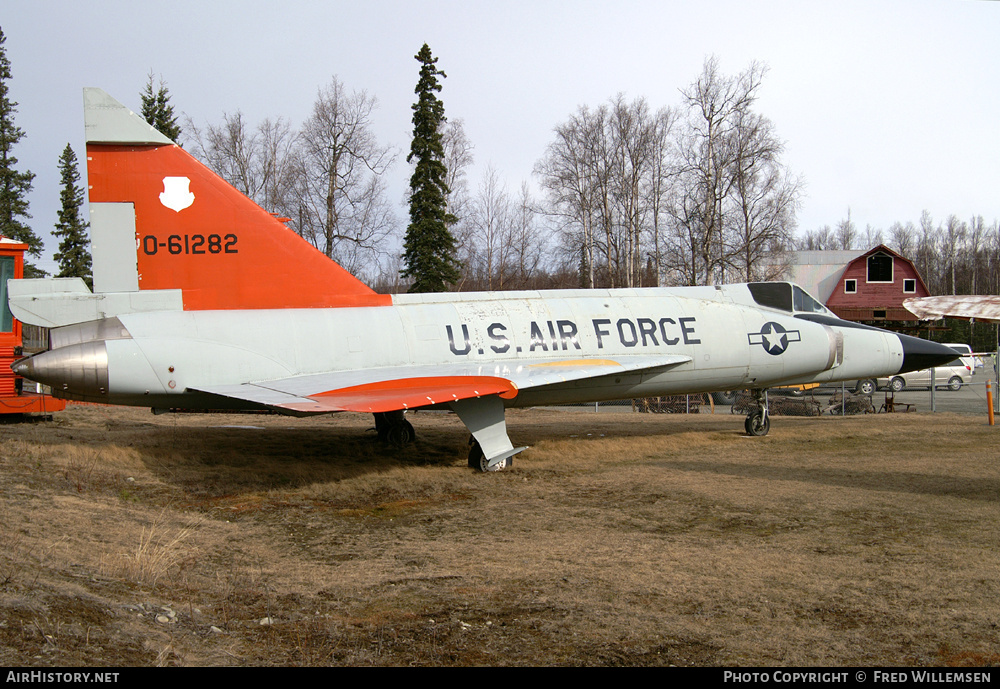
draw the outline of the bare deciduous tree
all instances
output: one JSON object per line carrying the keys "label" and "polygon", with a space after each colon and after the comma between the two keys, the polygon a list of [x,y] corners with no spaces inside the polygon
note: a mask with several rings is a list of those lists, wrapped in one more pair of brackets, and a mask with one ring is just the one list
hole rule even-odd
{"label": "bare deciduous tree", "polygon": [[672,169],[668,161],[669,141],[675,115],[667,109],[653,115],[643,98],[628,102],[619,94],[608,103],[593,110],[583,106],[565,123],[555,128],[556,137],[535,169],[548,196],[550,214],[561,220],[567,256],[579,261],[581,284],[592,287],[599,282],[607,286],[639,286],[657,280],[655,274],[647,277],[647,246],[658,258],[662,210]]}
{"label": "bare deciduous tree", "polygon": [[916,236],[915,226],[911,223],[904,224],[896,222],[889,227],[890,246],[902,256],[909,257],[913,254],[915,248]]}
{"label": "bare deciduous tree", "polygon": [[917,264],[921,273],[925,280],[933,283],[936,277],[938,242],[938,238],[932,217],[928,211],[923,210],[919,223],[920,232],[918,237],[917,252]]}
{"label": "bare deciduous tree", "polygon": [[677,115],[676,111],[670,108],[663,108],[657,112],[650,136],[651,158],[645,185],[645,193],[649,206],[653,248],[652,259],[655,272],[655,287],[665,283],[664,258],[663,253],[666,247],[663,234],[667,226],[665,222],[666,210],[673,189],[672,185],[675,178],[675,169],[671,159],[674,143],[673,138]]}
{"label": "bare deciduous tree", "polygon": [[510,267],[511,240],[513,216],[510,198],[495,169],[491,165],[485,172],[476,195],[472,200],[468,224],[471,240],[467,249],[466,267],[476,281],[489,290],[504,290],[504,280]]}
{"label": "bare deciduous tree", "polygon": [[469,201],[468,184],[466,179],[468,170],[474,162],[473,145],[466,135],[462,118],[445,121],[442,133],[442,141],[445,155],[444,160],[447,170],[445,181],[449,190],[446,199],[448,212],[461,220],[467,210],[467,205]]}
{"label": "bare deciduous tree", "polygon": [[236,188],[266,209],[283,214],[289,213],[296,206],[293,196],[298,168],[296,152],[297,134],[285,119],[265,119],[255,129],[250,129],[241,111],[232,114],[224,114],[222,123],[218,125],[208,124],[203,131],[188,120],[186,130],[191,133],[193,153]]}
{"label": "bare deciduous tree", "polygon": [[946,261],[946,267],[949,278],[949,294],[957,294],[957,288],[956,275],[960,249],[965,239],[967,225],[952,213],[947,220],[942,238],[941,246],[943,257]]}
{"label": "bare deciduous tree", "polygon": [[523,289],[529,287],[539,274],[548,244],[540,233],[534,200],[526,183],[522,184],[519,195],[515,196],[508,191],[495,168],[490,166],[484,174],[476,194],[471,200],[468,218],[468,234],[464,259],[463,285],[478,289],[499,290]]}
{"label": "bare deciduous tree", "polygon": [[539,275],[544,266],[546,253],[549,247],[545,236],[541,233],[537,218],[538,214],[537,205],[526,181],[521,184],[520,193],[514,201],[511,238],[513,270],[508,282],[510,289],[526,289]]}
{"label": "bare deciduous tree", "polygon": [[713,281],[725,281],[725,267],[728,262],[724,232],[724,216],[738,166],[749,164],[740,160],[739,131],[741,123],[748,124],[753,120],[749,116],[766,69],[763,65],[754,62],[743,72],[734,77],[725,76],[720,72],[717,60],[713,57],[706,60],[701,76],[682,93],[688,116],[679,138],[679,165],[680,187],[670,207],[674,222],[681,226],[673,235],[684,242],[686,280],[691,284],[707,284]]}
{"label": "bare deciduous tree", "polygon": [[731,196],[724,226],[727,237],[729,263],[736,271],[736,278],[749,281],[777,278],[784,270],[783,256],[792,244],[796,211],[799,204],[799,181],[788,174],[778,158],[784,147],[774,134],[772,124],[767,118],[748,111],[737,113],[737,122],[732,137],[734,152]]}
{"label": "bare deciduous tree", "polygon": [[547,147],[545,155],[534,167],[548,196],[547,212],[558,221],[559,228],[564,234],[576,238],[570,244],[574,257],[580,258],[580,285],[589,288],[595,286],[595,253],[594,246],[597,186],[594,166],[596,126],[589,109],[584,106],[565,123],[554,128],[555,140]]}
{"label": "bare deciduous tree", "polygon": [[460,119],[446,121],[443,126],[442,141],[446,171],[445,181],[448,189],[445,200],[447,214],[456,219],[449,229],[455,241],[455,254],[463,264],[459,287],[464,288],[469,278],[468,264],[470,253],[474,251],[471,234],[472,230],[469,220],[472,202],[468,187],[467,172],[474,162],[473,151],[474,147],[464,131],[464,122]]}
{"label": "bare deciduous tree", "polygon": [[836,235],[837,241],[841,250],[849,250],[853,249],[857,239],[857,229],[851,218],[851,209],[848,207],[847,216],[837,224],[836,231]]}
{"label": "bare deciduous tree", "polygon": [[873,227],[871,224],[867,224],[865,229],[863,243],[865,250],[874,248],[885,243],[883,232],[880,228]]}
{"label": "bare deciduous tree", "polygon": [[380,268],[379,263],[394,249],[387,239],[400,229],[398,219],[386,196],[384,175],[396,158],[391,148],[379,145],[369,125],[376,100],[362,91],[349,93],[335,76],[327,87],[319,91],[311,116],[298,132],[284,119],[266,119],[252,128],[241,112],[223,115],[222,124],[208,124],[203,130],[188,121],[193,153],[244,194],[269,211],[288,218],[288,225],[326,254],[362,278],[376,275]]}
{"label": "bare deciduous tree", "polygon": [[982,216],[975,216],[967,226],[966,239],[966,260],[971,276],[969,281],[970,285],[969,293],[978,294],[979,287],[978,280],[980,271],[981,253],[986,236],[986,226]]}
{"label": "bare deciduous tree", "polygon": [[319,91],[311,117],[304,123],[301,135],[298,220],[302,234],[328,256],[336,260],[349,271],[356,272],[386,252],[386,240],[398,226],[393,208],[386,198],[384,174],[394,161],[395,155],[391,148],[379,145],[371,129],[371,115],[378,102],[364,91],[348,92],[335,76],[329,85]]}

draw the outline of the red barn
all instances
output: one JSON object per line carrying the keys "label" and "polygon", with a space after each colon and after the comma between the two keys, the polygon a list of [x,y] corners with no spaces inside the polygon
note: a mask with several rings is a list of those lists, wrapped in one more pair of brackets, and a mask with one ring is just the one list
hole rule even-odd
{"label": "red barn", "polygon": [[842,319],[854,321],[912,321],[916,318],[901,305],[906,298],[931,296],[912,262],[883,245],[879,245],[849,262],[826,302],[826,306]]}

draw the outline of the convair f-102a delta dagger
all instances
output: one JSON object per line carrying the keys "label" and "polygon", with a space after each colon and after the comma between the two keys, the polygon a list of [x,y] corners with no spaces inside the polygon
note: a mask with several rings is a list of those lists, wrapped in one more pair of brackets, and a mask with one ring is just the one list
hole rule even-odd
{"label": "convair f-102a delta dagger", "polygon": [[787,283],[754,283],[710,287],[386,295],[375,293],[103,91],[87,88],[84,97],[94,277],[93,292],[79,279],[11,280],[8,287],[11,311],[23,322],[51,328],[49,350],[15,363],[16,373],[47,385],[61,398],[165,409],[268,409],[296,415],[349,411],[374,413],[380,437],[397,443],[414,439],[414,430],[402,412],[421,408],[452,409],[472,434],[469,465],[491,471],[508,465],[516,452],[505,426],[505,408],[749,388],[757,392],[758,405],[745,420],[748,433],[762,436],[770,427],[763,390],[772,386],[884,377],[950,361],[955,351],[923,340],[842,321],[797,286]]}

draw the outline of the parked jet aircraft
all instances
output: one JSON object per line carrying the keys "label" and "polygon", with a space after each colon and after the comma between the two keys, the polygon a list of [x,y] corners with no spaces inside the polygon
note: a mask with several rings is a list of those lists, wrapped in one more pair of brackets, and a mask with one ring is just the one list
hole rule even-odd
{"label": "parked jet aircraft", "polygon": [[10,282],[10,306],[20,321],[51,327],[50,349],[13,365],[19,375],[50,385],[58,397],[167,409],[269,409],[301,415],[347,410],[374,413],[380,438],[397,441],[413,440],[414,432],[402,411],[420,408],[451,408],[472,433],[469,465],[490,471],[506,466],[517,452],[506,432],[504,408],[746,388],[755,389],[758,406],[745,420],[748,433],[763,436],[769,427],[764,390],[770,386],[878,377],[923,368],[954,359],[954,351],[923,340],[841,321],[797,286],[787,283],[757,283],[708,287],[461,294],[380,295],[370,289],[101,90],[87,88],[84,99],[95,291],[78,279],[19,280]]}

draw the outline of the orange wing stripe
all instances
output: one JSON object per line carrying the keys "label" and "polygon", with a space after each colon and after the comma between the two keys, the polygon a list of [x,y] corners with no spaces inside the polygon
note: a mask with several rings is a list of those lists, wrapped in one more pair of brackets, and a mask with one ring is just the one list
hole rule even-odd
{"label": "orange wing stripe", "polygon": [[383,412],[406,408],[413,408],[494,394],[506,399],[513,399],[517,394],[517,387],[507,379],[485,376],[446,376],[399,379],[379,382],[339,389],[310,395],[309,399],[324,409],[365,412]]}

